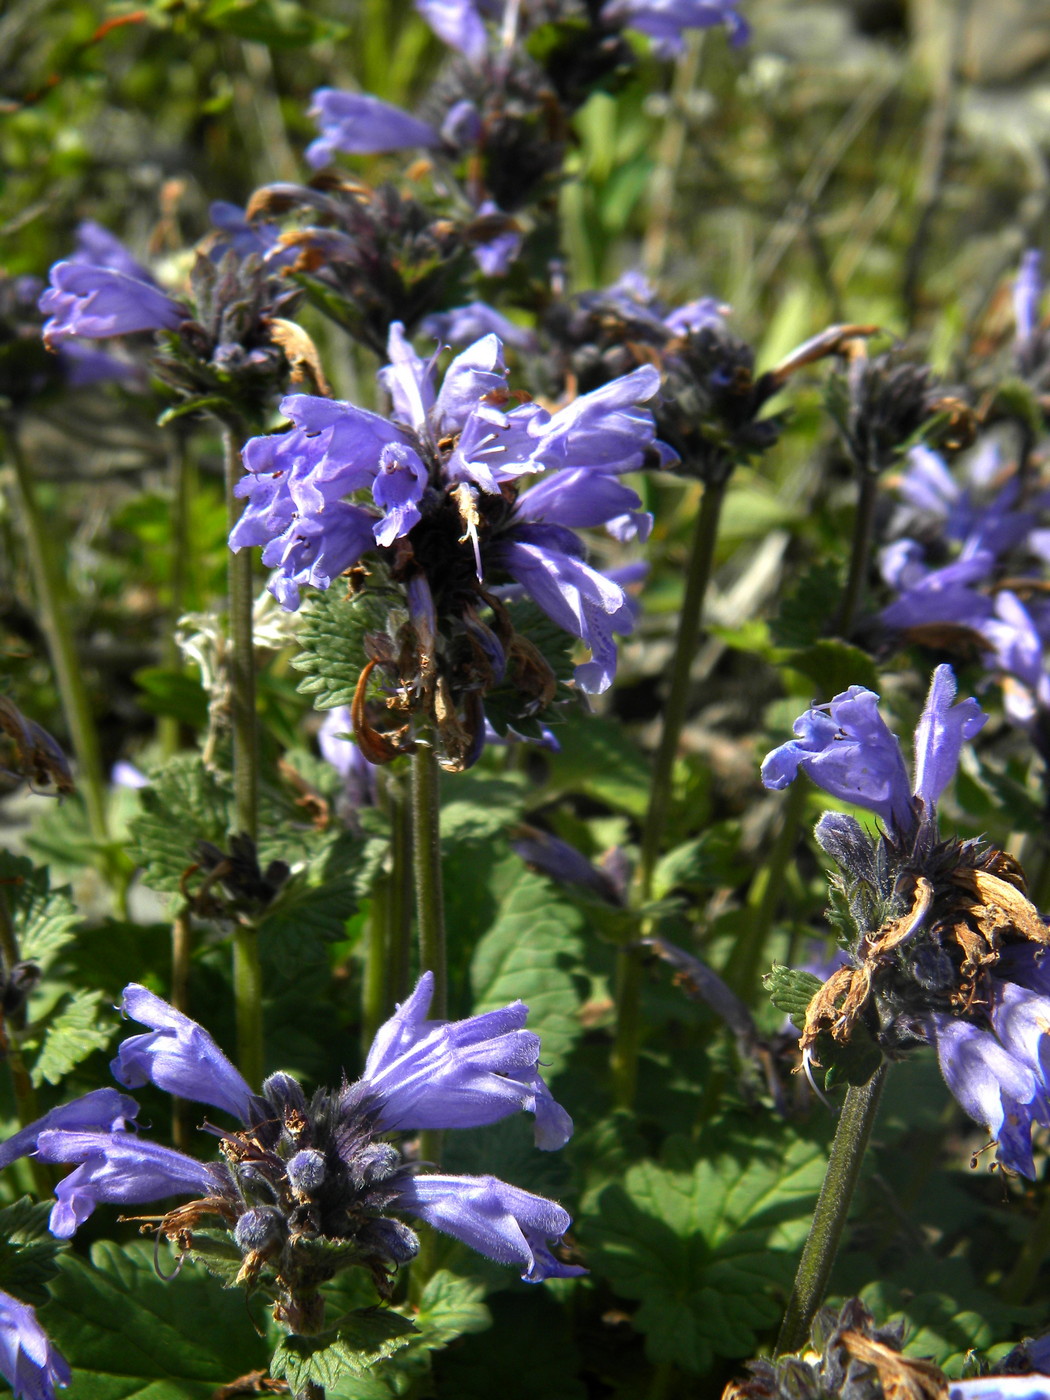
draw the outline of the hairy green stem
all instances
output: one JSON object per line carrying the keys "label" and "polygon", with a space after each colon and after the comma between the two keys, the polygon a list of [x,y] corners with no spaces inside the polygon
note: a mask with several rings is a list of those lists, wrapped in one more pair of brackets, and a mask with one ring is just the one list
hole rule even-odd
{"label": "hairy green stem", "polygon": [[420,742],[412,757],[412,814],[413,860],[421,972],[430,971],[434,976],[434,993],[430,1015],[436,1020],[447,1016],[447,975],[440,831],[439,770],[435,750],[429,743]]}
{"label": "hairy green stem", "polygon": [[832,1146],[824,1179],[776,1345],[776,1355],[795,1352],[806,1342],[813,1319],[823,1300],[878,1109],[887,1070],[884,1062],[865,1085],[848,1087]]}
{"label": "hairy green stem", "polygon": [[861,470],[848,577],[837,621],[839,635],[848,639],[865,598],[866,593],[879,485],[879,474],[868,470]]}
{"label": "hairy green stem", "polygon": [[78,768],[78,786],[82,794],[93,841],[108,848],[110,839],[98,736],[73,638],[70,603],[64,573],[56,552],[54,524],[47,521],[38,501],[33,473],[24,454],[15,424],[7,419],[2,425],[8,456],[14,469],[25,542],[44,631]]}
{"label": "hairy green stem", "polygon": [[[258,785],[258,751],[253,634],[253,594],[250,550],[228,551],[229,636],[227,670],[230,691],[233,750],[234,830],[255,841],[257,834]],[[263,1079],[263,1044],[262,985],[257,928],[247,920],[236,927],[233,940],[233,975],[239,1067],[249,1084],[257,1087]],[[225,423],[222,430],[228,521],[231,530],[241,515],[242,504],[232,493],[241,473],[239,443],[243,434],[231,423]]]}
{"label": "hairy green stem", "polygon": [[[691,667],[699,643],[704,601],[711,575],[719,523],[728,483],[728,476],[705,485],[687,562],[685,588],[669,675],[670,682],[643,829],[637,891],[642,904],[651,898],[653,877],[671,802],[673,771],[688,705]],[[622,948],[617,955],[616,981],[617,1019],[612,1058],[614,1091],[617,1104],[629,1108],[633,1102],[637,1077],[637,1063],[641,1034],[641,1001],[642,956],[636,948]]]}
{"label": "hairy green stem", "polygon": [[392,797],[391,825],[392,829],[392,864],[391,900],[389,905],[387,992],[391,1004],[403,1002],[409,991],[412,943],[413,882],[413,840],[412,809],[405,783],[401,782]]}
{"label": "hairy green stem", "polygon": [[[170,467],[171,506],[171,533],[169,621],[165,629],[162,656],[164,667],[175,674],[183,671],[182,655],[177,642],[176,626],[186,607],[191,547],[190,515],[195,488],[196,472],[188,451],[187,435],[182,425],[175,425]],[[158,723],[158,741],[164,759],[172,757],[180,748],[180,722],[176,715],[162,715]]]}

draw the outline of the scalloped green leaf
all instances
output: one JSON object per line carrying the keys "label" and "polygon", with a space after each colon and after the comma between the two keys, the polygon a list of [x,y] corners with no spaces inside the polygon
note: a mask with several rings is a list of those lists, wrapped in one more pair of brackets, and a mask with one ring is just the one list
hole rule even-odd
{"label": "scalloped green leaf", "polygon": [[575,907],[563,901],[549,881],[524,869],[502,901],[495,922],[477,943],[472,960],[470,977],[475,999],[475,1014],[502,1006],[519,998],[529,1004],[529,1028],[542,1036],[541,1058],[549,1075],[557,1074],[583,1029],[579,1018],[580,998],[569,970],[580,957],[583,917]]}
{"label": "scalloped green leaf", "polygon": [[647,1160],[629,1168],[622,1181],[607,1185],[590,1204],[579,1224],[579,1237],[588,1249],[588,1263],[623,1297],[641,1300],[632,1321],[646,1337],[647,1353],[655,1363],[672,1363],[694,1373],[705,1373],[715,1356],[744,1357],[755,1351],[758,1332],[776,1324],[826,1167],[823,1146],[790,1133],[756,1135],[752,1124],[748,1133],[709,1127],[699,1150],[672,1143],[665,1166]]}
{"label": "scalloped green leaf", "polygon": [[143,881],[157,891],[177,892],[181,876],[194,861],[197,843],[204,839],[221,847],[226,845],[231,790],[228,777],[205,765],[198,755],[179,755],[152,775],[149,786],[141,790],[142,815],[130,822],[131,841],[129,848],[130,857],[143,868]]}
{"label": "scalloped green leaf", "polygon": [[29,859],[2,850],[0,854],[0,879],[3,897],[13,926],[21,958],[36,963],[46,972],[62,949],[74,939],[79,918],[67,887],[51,890],[49,873],[46,868],[35,867]]}
{"label": "scalloped green leaf", "polygon": [[[43,1083],[58,1084],[74,1068],[96,1050],[106,1050],[118,1025],[114,1014],[99,1016],[105,998],[103,992],[83,989],[74,992],[47,1020],[40,1049],[32,1068],[31,1079],[36,1088]],[[33,1039],[38,1028],[33,1027]]]}
{"label": "scalloped green leaf", "polygon": [[57,1271],[57,1255],[68,1246],[50,1234],[47,1226],[52,1202],[34,1202],[27,1195],[0,1210],[0,1288],[33,1305],[40,1305],[48,1299],[47,1282]]}
{"label": "scalloped green leaf", "polygon": [[775,964],[770,972],[764,976],[763,982],[774,1006],[789,1016],[800,1026],[804,1023],[809,1003],[824,984],[820,978],[809,972]]}
{"label": "scalloped green leaf", "polygon": [[300,1393],[309,1382],[327,1388],[334,1386],[344,1375],[368,1371],[376,1362],[388,1357],[407,1344],[416,1330],[413,1323],[396,1312],[374,1308],[350,1314],[332,1328],[315,1336],[290,1335],[281,1340],[274,1352],[270,1369],[273,1377],[285,1379],[293,1393]]}
{"label": "scalloped green leaf", "polygon": [[152,1244],[136,1241],[120,1247],[108,1241],[94,1244],[89,1261],[70,1252],[59,1257],[59,1270],[50,1285],[51,1302],[40,1311],[40,1320],[74,1369],[71,1393],[79,1400],[210,1400],[216,1389],[267,1365],[267,1347],[258,1335],[240,1290],[225,1292],[202,1270],[187,1262],[177,1279],[165,1282],[155,1271]]}
{"label": "scalloped green leaf", "polygon": [[404,609],[404,597],[383,582],[380,571],[375,571],[363,589],[349,596],[344,587],[337,583],[324,593],[314,596],[302,610],[298,636],[302,651],[291,661],[294,668],[305,673],[298,686],[298,692],[312,696],[315,708],[325,710],[352,703],[361,671],[366,663],[365,638],[369,632],[386,632],[392,607]]}

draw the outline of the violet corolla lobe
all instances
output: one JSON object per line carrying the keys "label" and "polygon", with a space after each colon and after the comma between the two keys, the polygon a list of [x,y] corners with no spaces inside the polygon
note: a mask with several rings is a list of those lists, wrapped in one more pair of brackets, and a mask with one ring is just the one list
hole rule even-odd
{"label": "violet corolla lobe", "polygon": [[0,1372],[10,1384],[16,1400],[54,1400],[55,1388],[68,1386],[72,1379],[69,1364],[53,1345],[37,1319],[34,1309],[6,1292],[0,1291]]}
{"label": "violet corolla lobe", "polygon": [[1048,925],[1028,899],[1022,871],[1009,856],[982,842],[941,838],[935,806],[956,770],[962,746],[980,731],[986,718],[972,699],[955,703],[955,681],[950,666],[937,667],[915,735],[914,792],[909,782],[898,742],[880,717],[875,694],[857,686],[801,717],[795,726],[796,738],[770,753],[762,769],[766,786],[783,787],[802,771],[833,795],[878,814],[886,833],[875,838],[845,813],[824,813],[814,834],[842,871],[835,879],[855,930],[848,965],[834,972],[810,1002],[800,1043],[810,1061],[863,1029],[883,1051],[895,1056],[924,1041],[934,1045],[947,1086],[968,1114],[989,1129],[1002,1166],[1033,1177],[1032,1129],[1050,1122],[1050,987],[1041,982],[1041,963],[1050,940]]}

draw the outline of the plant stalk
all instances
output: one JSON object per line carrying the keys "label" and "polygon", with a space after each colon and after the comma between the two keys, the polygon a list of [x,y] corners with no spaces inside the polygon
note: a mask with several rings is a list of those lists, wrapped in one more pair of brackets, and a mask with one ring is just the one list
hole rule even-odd
{"label": "plant stalk", "polygon": [[391,792],[392,860],[391,895],[389,906],[388,940],[387,993],[391,1005],[403,1001],[408,994],[411,962],[413,891],[413,813],[404,782],[399,782],[397,790]]}
{"label": "plant stalk", "polygon": [[[20,1040],[25,1018],[24,1009],[0,1019],[0,1057],[6,1060],[9,1069],[16,1112],[20,1128],[25,1128],[40,1116],[36,1093],[22,1056]],[[8,906],[5,892],[0,887],[0,970],[7,973],[21,960],[18,942]],[[35,1187],[39,1195],[45,1197],[52,1192],[54,1181],[50,1167],[33,1155],[28,1159]]]}
{"label": "plant stalk", "polygon": [[[230,691],[233,746],[234,831],[256,841],[257,834],[258,786],[258,751],[253,634],[253,598],[251,556],[249,550],[228,551],[229,638],[227,672]],[[263,1074],[262,978],[256,925],[249,920],[238,924],[233,936],[233,975],[239,1068],[250,1085],[260,1086]],[[243,508],[232,491],[241,474],[239,443],[242,434],[233,423],[224,423],[222,430],[228,521],[231,531]]]}
{"label": "plant stalk", "polygon": [[[186,432],[176,424],[170,464],[172,509],[169,620],[163,644],[163,666],[174,674],[183,672],[182,655],[177,642],[176,629],[179,619],[186,610],[186,604],[191,548],[190,513],[195,487],[196,470],[189,457]],[[180,746],[180,721],[176,715],[162,715],[158,723],[158,741],[164,759],[172,758]]]}
{"label": "plant stalk", "polygon": [[775,1355],[796,1352],[807,1340],[813,1319],[823,1300],[877,1113],[888,1066],[883,1062],[866,1085],[848,1087],[832,1146],[824,1179],[776,1345]]}
{"label": "plant stalk", "polygon": [[109,847],[110,839],[98,736],[73,637],[70,602],[65,577],[55,549],[55,527],[46,520],[36,495],[36,484],[14,423],[9,419],[3,422],[3,431],[16,480],[19,505],[25,532],[24,538],[42,623],[78,769],[78,787],[82,793],[92,839],[102,847]]}
{"label": "plant stalk", "polygon": [[[718,528],[729,479],[728,472],[723,479],[706,483],[697,517],[686,570],[685,588],[669,674],[670,683],[642,835],[640,863],[636,891],[643,906],[651,897],[653,876],[671,803],[673,771],[689,699],[691,666],[699,644],[704,602],[712,571]],[[617,1019],[612,1064],[615,1099],[619,1106],[630,1107],[635,1095],[641,1028],[642,953],[634,947],[618,951],[616,974]]]}
{"label": "plant stalk", "polygon": [[435,750],[429,743],[419,742],[412,758],[412,815],[413,861],[421,972],[431,971],[434,976],[434,993],[430,1015],[433,1020],[447,1017],[447,973],[440,830],[439,770]]}
{"label": "plant stalk", "polygon": [[879,485],[879,475],[875,472],[863,469],[859,473],[860,481],[848,576],[841,608],[838,617],[838,631],[840,636],[848,639],[864,601],[866,594]]}

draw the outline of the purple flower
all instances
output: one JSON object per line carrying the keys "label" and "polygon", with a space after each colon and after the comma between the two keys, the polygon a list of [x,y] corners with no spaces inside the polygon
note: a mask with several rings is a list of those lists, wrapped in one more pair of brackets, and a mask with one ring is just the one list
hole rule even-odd
{"label": "purple flower", "polygon": [[[483,336],[453,359],[438,389],[432,362],[422,361],[395,322],[389,340],[390,363],[378,374],[393,403],[392,421],[345,403],[303,395],[289,396],[280,405],[295,426],[287,433],[250,440],[242,453],[248,474],[234,489],[250,502],[230,536],[232,549],[264,544],[263,562],[278,570],[270,588],[286,607],[296,607],[303,584],[325,587],[370,548],[388,548],[407,536],[428,572],[429,591],[435,598],[448,589],[448,576],[470,557],[479,581],[495,566],[516,580],[558,624],[590,646],[594,658],[577,671],[577,681],[587,691],[607,688],[616,665],[612,632],[630,632],[634,620],[623,589],[587,565],[574,526],[607,523],[625,533],[644,533],[649,517],[636,513],[639,497],[613,477],[641,467],[651,453],[664,461],[670,454],[656,441],[652,413],[643,405],[659,388],[659,373],[648,365],[579,398],[552,415],[533,402],[510,407],[502,343],[494,333]],[[510,506],[519,480],[546,470],[556,474]],[[451,506],[463,531],[451,557],[445,520]],[[370,492],[370,506],[345,499]]]}
{"label": "purple flower", "polygon": [[369,95],[345,92],[331,88],[321,88],[314,93],[309,115],[317,122],[321,135],[307,147],[306,160],[315,169],[329,164],[336,152],[351,154],[372,154],[419,146],[430,148],[440,146],[442,137],[432,126],[413,117],[394,106]]}
{"label": "purple flower", "polygon": [[455,1237],[478,1252],[501,1263],[521,1266],[523,1280],[536,1283],[548,1278],[577,1276],[586,1272],[582,1267],[563,1264],[552,1255],[547,1244],[558,1242],[571,1224],[571,1218],[558,1204],[488,1176],[450,1176],[434,1174],[411,1177],[401,1186],[396,1203],[398,1208],[410,1212],[440,1230]]}
{"label": "purple flower", "polygon": [[318,742],[323,757],[339,774],[343,781],[345,794],[352,808],[375,806],[377,798],[376,766],[370,763],[350,736],[354,727],[348,707],[340,706],[328,712],[318,732]]}
{"label": "purple flower", "polygon": [[672,57],[683,51],[683,31],[726,25],[732,45],[738,46],[746,41],[750,33],[749,26],[736,11],[737,0],[606,0],[601,12],[603,20],[636,29],[651,38],[655,52],[662,57]]}
{"label": "purple flower", "polygon": [[67,1387],[71,1380],[70,1367],[62,1355],[52,1344],[37,1319],[33,1308],[0,1290],[0,1372],[10,1384],[16,1400],[54,1400],[55,1386]]}
{"label": "purple flower", "polygon": [[[474,251],[474,257],[482,274],[488,277],[505,276],[517,255],[522,243],[522,235],[512,228],[498,233],[493,237],[479,244]],[[479,218],[500,215],[502,212],[494,201],[488,200],[478,206],[476,213]]]}
{"label": "purple flower", "polygon": [[1039,327],[1039,305],[1043,291],[1041,275],[1041,254],[1038,250],[1030,249],[1023,254],[1018,275],[1013,287],[1013,297],[1015,320],[1016,350],[1019,357],[1024,361],[1029,346],[1037,334]]}
{"label": "purple flower", "polygon": [[[461,53],[474,65],[479,64],[487,52],[487,35],[479,6],[472,0],[415,0],[415,7],[438,37],[450,47]],[[489,3],[484,3],[482,7],[490,14],[495,7]]]}
{"label": "purple flower", "polygon": [[[772,751],[762,764],[763,785],[779,791],[795,779],[800,768],[830,795],[875,812],[893,835],[911,836],[920,824],[898,741],[878,712],[878,695],[862,687],[852,686],[827,704],[809,709],[794,723],[795,738]],[[963,743],[973,738],[988,719],[973,698],[952,705],[957,686],[950,666],[942,665],[935,669],[926,705],[915,732],[915,798],[920,800],[922,818],[933,821],[937,800],[955,772]]]}
{"label": "purple flower", "polygon": [[426,1020],[433,994],[433,973],[423,974],[413,993],[377,1032],[362,1075],[367,1087],[366,1104],[378,1131],[477,1127],[496,1122],[521,1109],[535,1114],[535,1144],[546,1151],[561,1148],[572,1134],[572,1120],[554,1099],[539,1073],[540,1037],[524,1029],[529,1008],[520,1002],[456,1022]]}
{"label": "purple flower", "polygon": [[153,1028],[151,1032],[124,1039],[110,1067],[115,1079],[132,1089],[152,1082],[165,1091],[193,1101],[213,1105],[249,1124],[257,1101],[252,1089],[201,1026],[141,985],[132,983],[123,990],[122,1011],[133,1019]]}
{"label": "purple flower", "polygon": [[55,1187],[56,1203],[51,1212],[49,1228],[58,1238],[70,1238],[99,1203],[134,1204],[157,1200],[174,1194],[213,1194],[219,1182],[216,1170],[179,1152],[142,1139],[130,1132],[86,1132],[47,1130],[38,1137],[37,1155],[46,1162],[81,1164]]}
{"label": "purple flower", "polygon": [[93,220],[85,220],[78,225],[75,237],[75,249],[69,260],[76,264],[112,270],[139,281],[154,284],[154,279],[147,269],[140,264],[120,240],[108,230]]}
{"label": "purple flower", "polygon": [[1030,1375],[989,1376],[951,1382],[947,1400],[1050,1400],[1050,1379],[1044,1373]]}
{"label": "purple flower", "polygon": [[532,332],[516,324],[484,302],[474,301],[466,305],[426,317],[421,323],[421,332],[449,345],[460,345],[475,341],[489,334],[494,334],[505,344],[518,349],[531,350],[536,348],[536,339]]}
{"label": "purple flower", "polygon": [[998,1142],[997,1157],[1007,1167],[1032,1179],[1035,1175],[1031,1141],[1032,1122],[1047,1122],[1046,1090],[1028,1064],[1016,1058],[993,1033],[965,1020],[933,1011],[929,1018],[930,1037],[936,1047],[939,1064],[949,1090],[971,1118],[983,1125]]}
{"label": "purple flower", "polygon": [[56,1107],[0,1144],[0,1171],[19,1158],[33,1151],[41,1133],[52,1129],[114,1131],[124,1129],[129,1121],[134,1121],[138,1113],[138,1105],[134,1100],[112,1088],[104,1088],[87,1093],[67,1104]]}
{"label": "purple flower", "polygon": [[119,272],[74,261],[55,263],[50,272],[50,286],[40,299],[40,310],[49,317],[43,328],[44,343],[51,349],[59,339],[75,336],[102,338],[149,330],[175,329],[190,316],[188,310],[152,285]]}

